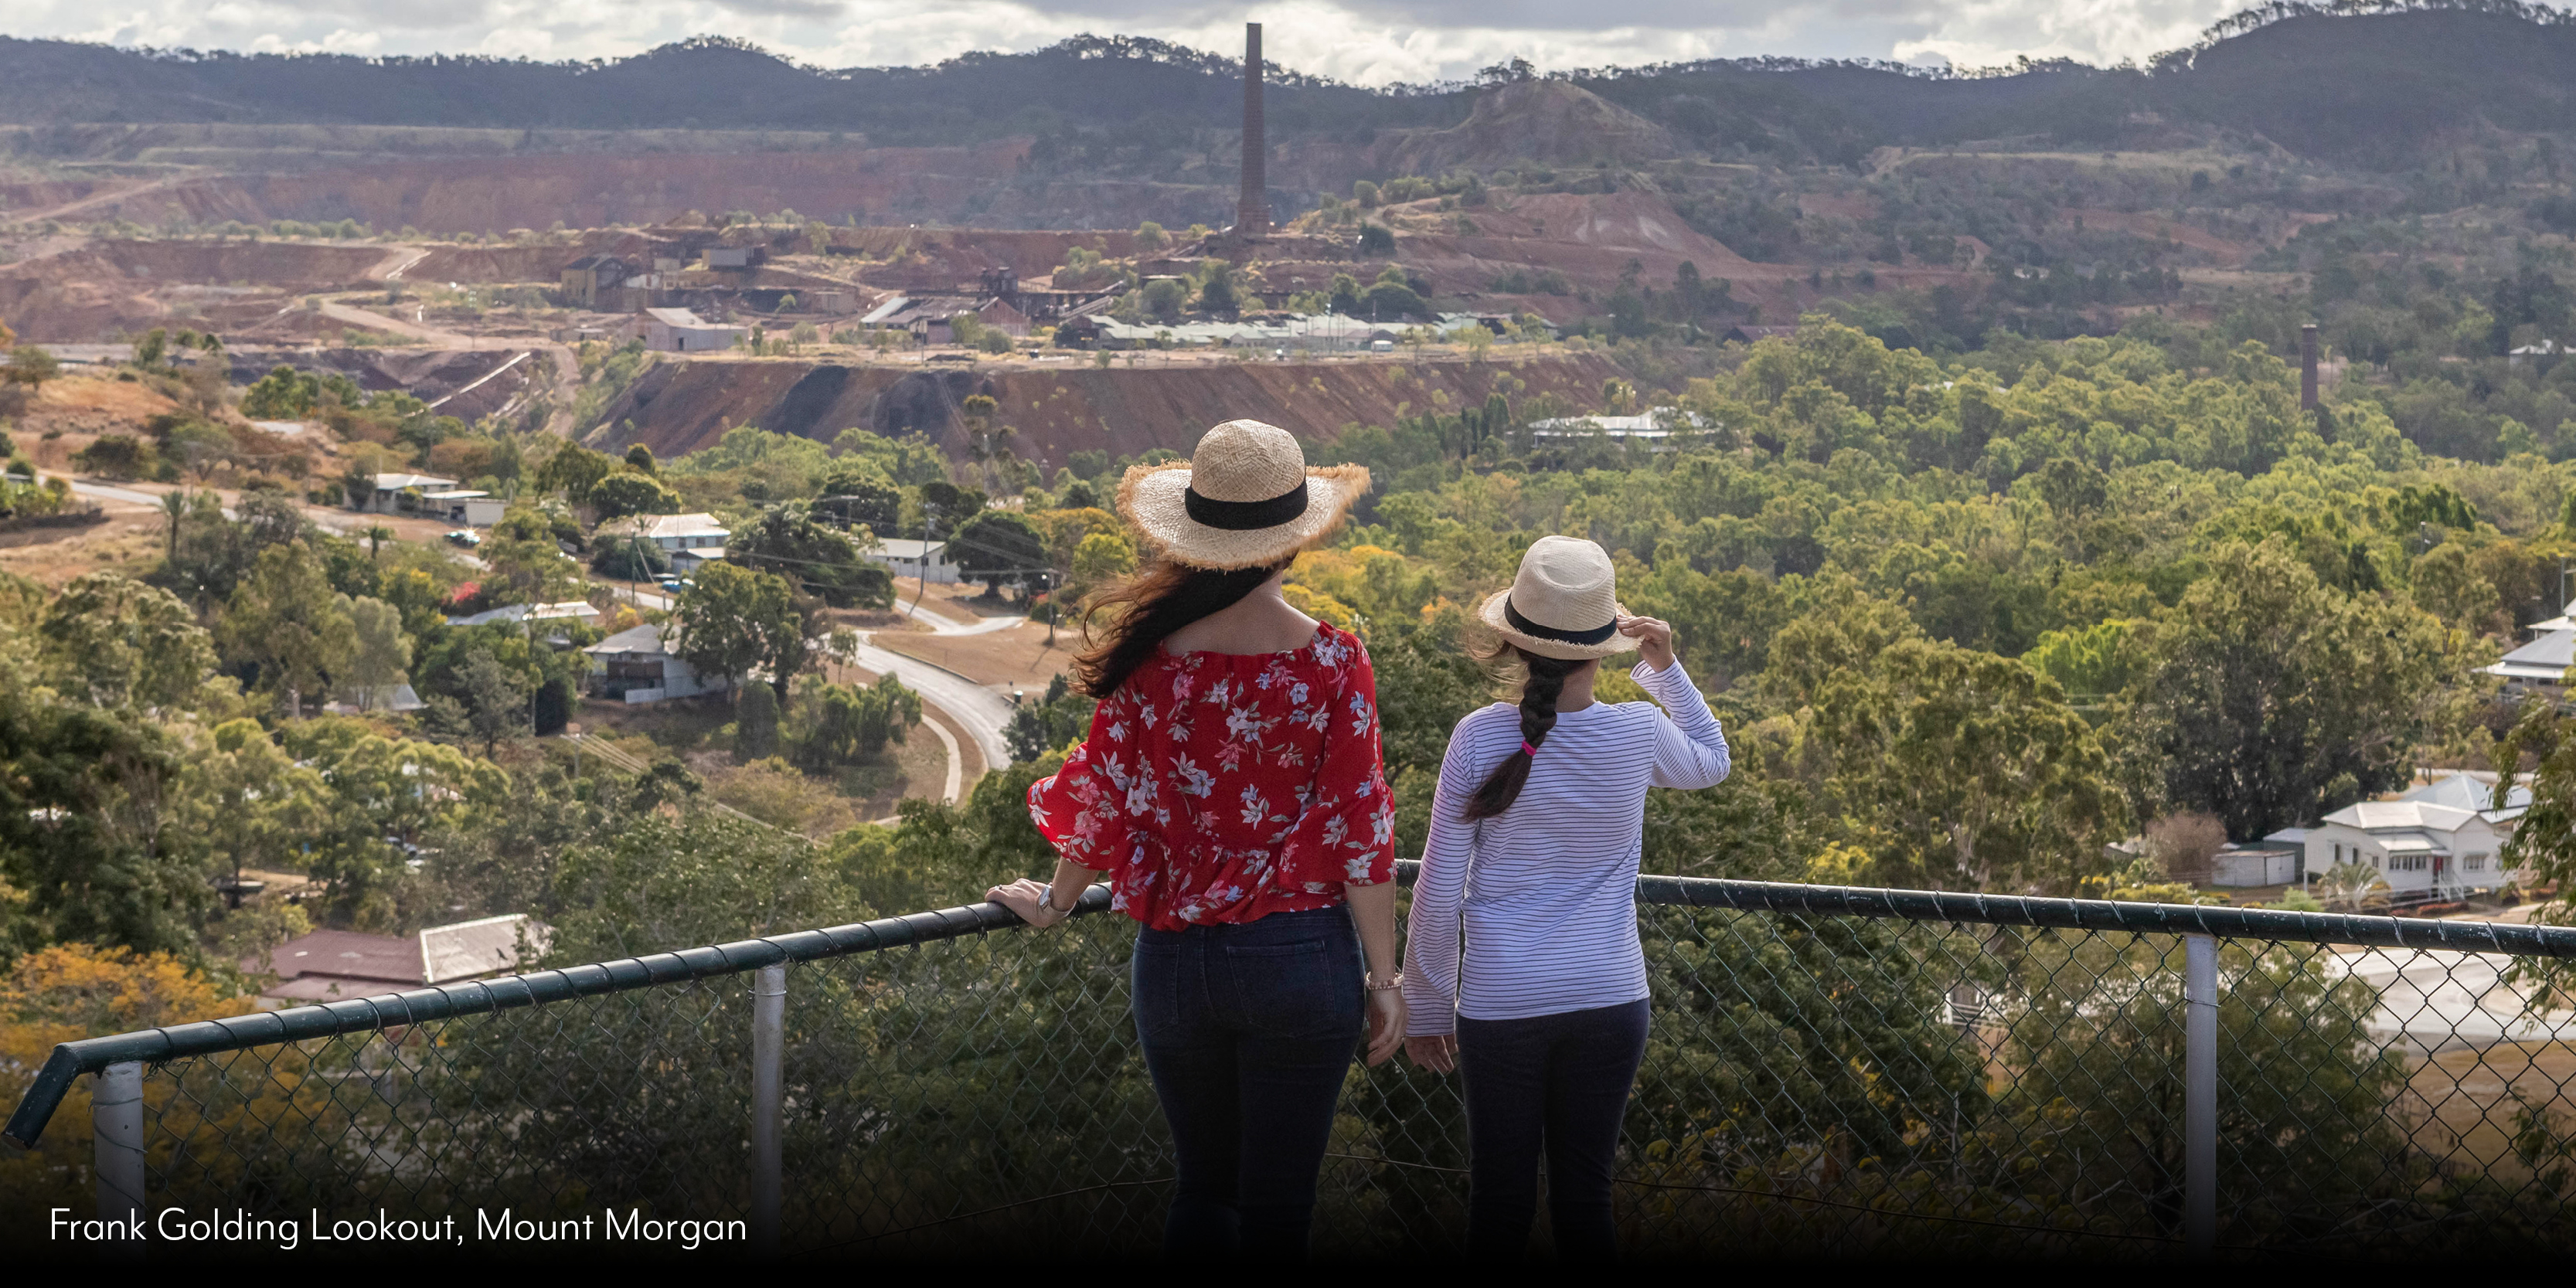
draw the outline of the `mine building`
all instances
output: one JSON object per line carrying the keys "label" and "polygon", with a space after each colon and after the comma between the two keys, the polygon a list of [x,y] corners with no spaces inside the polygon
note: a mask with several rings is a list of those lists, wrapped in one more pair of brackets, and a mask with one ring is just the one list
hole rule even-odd
{"label": "mine building", "polygon": [[620,256],[605,254],[585,255],[564,266],[559,273],[559,295],[566,306],[594,310],[613,308],[615,296],[640,271],[637,265]]}
{"label": "mine building", "polygon": [[738,340],[748,336],[749,329],[743,326],[705,321],[689,308],[654,308],[639,309],[631,335],[642,340],[648,350],[672,352],[696,352],[731,348]]}

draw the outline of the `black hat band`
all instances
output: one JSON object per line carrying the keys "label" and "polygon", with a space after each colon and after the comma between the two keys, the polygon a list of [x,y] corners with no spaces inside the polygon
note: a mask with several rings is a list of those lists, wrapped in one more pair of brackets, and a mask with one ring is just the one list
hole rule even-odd
{"label": "black hat band", "polygon": [[1281,526],[1301,517],[1309,507],[1309,488],[1302,478],[1292,490],[1266,500],[1246,502],[1227,501],[1206,497],[1192,487],[1185,490],[1185,508],[1190,519],[1203,526],[1228,531],[1249,531]]}
{"label": "black hat band", "polygon": [[1582,646],[1596,645],[1609,639],[1616,632],[1617,622],[1615,615],[1612,621],[1596,629],[1580,631],[1572,631],[1549,627],[1531,621],[1518,612],[1507,594],[1503,606],[1504,617],[1514,630],[1533,637]]}

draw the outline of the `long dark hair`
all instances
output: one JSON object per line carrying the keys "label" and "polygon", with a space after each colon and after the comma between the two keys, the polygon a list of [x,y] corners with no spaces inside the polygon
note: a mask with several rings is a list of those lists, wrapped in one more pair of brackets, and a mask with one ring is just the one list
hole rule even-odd
{"label": "long dark hair", "polygon": [[1188,625],[1238,603],[1263,584],[1286,563],[1224,571],[1195,568],[1158,557],[1134,575],[1087,599],[1081,621],[1088,642],[1092,617],[1107,608],[1112,613],[1104,637],[1078,656],[1073,668],[1075,686],[1094,699],[1106,700],[1115,694],[1131,674],[1149,659],[1165,639]]}
{"label": "long dark hair", "polygon": [[[1519,698],[1521,739],[1527,748],[1542,747],[1557,718],[1557,705],[1567,678],[1594,659],[1560,659],[1534,654],[1510,644],[1501,643],[1477,656],[1488,664],[1514,663],[1526,673]],[[1527,749],[1517,749],[1491,772],[1469,799],[1462,814],[1469,821],[1500,815],[1512,806],[1524,787],[1534,761]]]}

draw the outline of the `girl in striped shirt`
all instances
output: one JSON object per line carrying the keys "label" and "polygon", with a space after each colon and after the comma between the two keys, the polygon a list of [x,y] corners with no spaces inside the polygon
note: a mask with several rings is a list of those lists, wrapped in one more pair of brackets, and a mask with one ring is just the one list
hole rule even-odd
{"label": "girl in striped shirt", "polygon": [[[1485,1257],[1520,1254],[1535,1216],[1538,1171],[1544,1153],[1555,1244],[1562,1258],[1607,1259],[1616,1252],[1610,1187],[1620,1124],[1647,1037],[1649,992],[1634,906],[1647,787],[1712,787],[1729,773],[1729,751],[1719,724],[1675,657],[1667,623],[1625,614],[1617,604],[1611,559],[1591,541],[1549,536],[1531,546],[1510,589],[1489,598],[1479,614],[1501,641],[1489,658],[1525,672],[1518,706],[1495,703],[1458,723],[1444,759],[1411,915],[1403,987],[1408,1005],[1407,1056],[1422,1068],[1463,1071],[1471,1148],[1470,1250]],[[1601,659],[1634,647],[1643,658],[1630,675],[1657,703],[1596,704],[1591,695]]]}

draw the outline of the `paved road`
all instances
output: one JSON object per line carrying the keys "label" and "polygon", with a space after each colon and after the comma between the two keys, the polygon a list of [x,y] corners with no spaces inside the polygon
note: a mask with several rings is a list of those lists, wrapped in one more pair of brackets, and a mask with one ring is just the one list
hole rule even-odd
{"label": "paved road", "polygon": [[[929,664],[875,646],[864,634],[849,659],[855,666],[881,675],[892,674],[955,720],[976,744],[988,769],[997,769],[1011,763],[1006,734],[1014,713],[1013,705],[999,693]],[[952,767],[959,762],[952,756]]]}
{"label": "paved road", "polygon": [[972,619],[963,619],[917,602],[897,604],[898,611],[930,624],[936,636],[958,636],[975,635],[1009,629],[1027,620],[1024,616],[1013,615]]}
{"label": "paved road", "polygon": [[[111,485],[73,480],[66,480],[74,493],[89,499],[145,506],[157,510],[162,504],[164,494]],[[345,536],[357,530],[354,525],[359,517],[349,512],[305,506],[302,511],[307,520],[324,529]],[[227,518],[238,518],[236,511],[228,506],[222,511]]]}
{"label": "paved road", "polygon": [[[157,509],[162,503],[162,495],[110,485],[70,480],[69,485],[75,494],[97,500],[135,504]],[[231,512],[228,508],[226,512],[229,518]]]}

